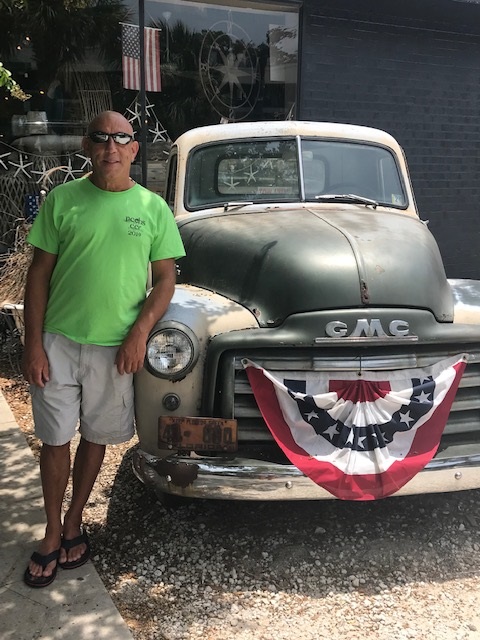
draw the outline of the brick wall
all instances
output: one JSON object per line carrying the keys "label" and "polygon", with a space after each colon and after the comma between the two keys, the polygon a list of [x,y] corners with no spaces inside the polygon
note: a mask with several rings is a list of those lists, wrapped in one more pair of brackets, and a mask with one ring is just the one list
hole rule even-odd
{"label": "brick wall", "polygon": [[305,0],[304,11],[299,117],[305,119],[334,121],[372,126],[391,132],[405,149],[421,217],[430,221],[429,225],[439,244],[449,277],[480,278],[480,6],[445,0],[405,0],[401,2],[366,0]]}

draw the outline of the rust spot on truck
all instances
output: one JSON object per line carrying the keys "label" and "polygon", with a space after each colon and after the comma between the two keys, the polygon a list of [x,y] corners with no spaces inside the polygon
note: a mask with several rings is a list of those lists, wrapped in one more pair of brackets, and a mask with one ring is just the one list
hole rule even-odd
{"label": "rust spot on truck", "polygon": [[370,300],[370,296],[367,283],[363,280],[361,282],[361,298],[362,304],[369,304]]}
{"label": "rust spot on truck", "polygon": [[198,465],[194,464],[174,463],[167,460],[158,460],[152,465],[157,473],[162,477],[169,478],[171,483],[182,488],[185,488],[194,482],[198,476]]}

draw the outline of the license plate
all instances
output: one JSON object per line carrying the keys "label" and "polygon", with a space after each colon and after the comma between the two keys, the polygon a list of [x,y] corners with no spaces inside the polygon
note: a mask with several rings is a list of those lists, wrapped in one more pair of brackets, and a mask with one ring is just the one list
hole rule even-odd
{"label": "license plate", "polygon": [[229,452],[236,451],[238,447],[237,434],[237,421],[232,419],[160,416],[158,423],[158,445],[160,449],[164,448],[185,450]]}

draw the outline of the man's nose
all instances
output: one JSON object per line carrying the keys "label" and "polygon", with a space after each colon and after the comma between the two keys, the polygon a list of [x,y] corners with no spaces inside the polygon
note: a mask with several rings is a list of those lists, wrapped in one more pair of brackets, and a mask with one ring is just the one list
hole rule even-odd
{"label": "man's nose", "polygon": [[110,151],[116,149],[116,145],[112,137],[108,137],[106,144],[107,149]]}

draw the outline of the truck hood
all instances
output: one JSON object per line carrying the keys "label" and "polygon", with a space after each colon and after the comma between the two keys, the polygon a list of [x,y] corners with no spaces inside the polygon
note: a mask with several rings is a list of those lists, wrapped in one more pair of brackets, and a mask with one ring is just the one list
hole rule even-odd
{"label": "truck hood", "polygon": [[453,301],[437,245],[424,223],[404,214],[364,208],[360,211],[350,208],[329,210],[312,208],[269,210],[250,212],[229,212],[217,215],[207,214],[180,221],[179,226],[187,256],[180,261],[180,282],[193,284],[221,294],[245,306],[255,314],[261,326],[279,326],[288,315],[323,309],[384,307],[429,309],[439,321],[453,321]]}

